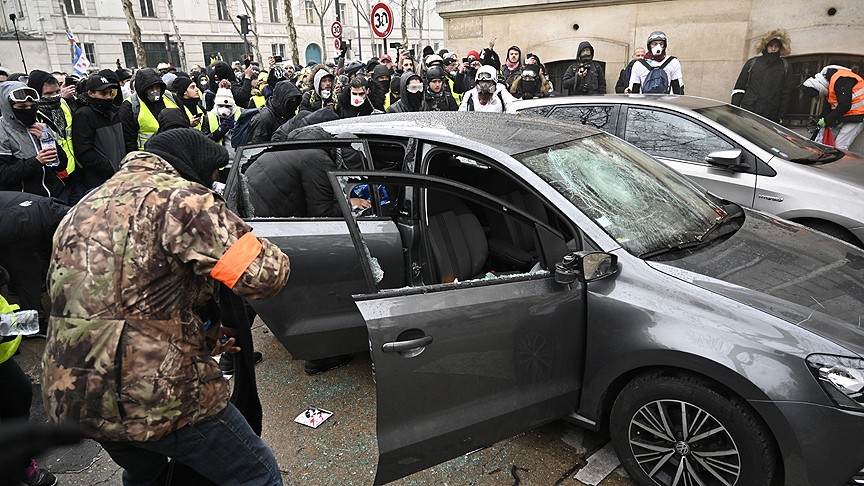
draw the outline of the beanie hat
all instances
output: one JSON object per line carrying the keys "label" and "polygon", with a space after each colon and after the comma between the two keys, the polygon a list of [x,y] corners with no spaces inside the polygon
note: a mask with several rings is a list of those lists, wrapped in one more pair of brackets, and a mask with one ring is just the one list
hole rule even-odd
{"label": "beanie hat", "polygon": [[427,45],[428,46],[425,46],[422,52],[422,55],[424,58],[431,55],[435,54],[434,50],[431,46]]}
{"label": "beanie hat", "polygon": [[156,133],[160,133],[179,128],[190,128],[190,120],[181,108],[165,108],[158,113],[157,120],[159,127]]}
{"label": "beanie hat", "polygon": [[469,58],[473,56],[475,59],[479,60],[480,58],[480,54],[475,50],[471,50],[466,54],[466,58]]}
{"label": "beanie hat", "polygon": [[391,78],[390,85],[390,90],[391,92],[396,94],[400,94],[400,76],[396,75],[395,75]]}
{"label": "beanie hat", "polygon": [[186,77],[177,77],[173,83],[173,87],[176,93],[180,95],[184,94],[187,89],[194,83],[190,78]]}
{"label": "beanie hat", "polygon": [[224,88],[219,88],[215,96],[214,101],[214,105],[228,105],[235,106],[235,101],[232,93],[230,89]]}
{"label": "beanie hat", "polygon": [[228,163],[229,157],[225,148],[210,139],[199,131],[191,128],[180,128],[153,135],[145,145],[145,151],[152,153],[164,159],[186,179],[210,187],[211,174]]}
{"label": "beanie hat", "polygon": [[40,70],[34,70],[30,73],[27,85],[37,91],[41,97],[43,85],[50,80],[52,81],[56,81],[54,77],[50,73]]}
{"label": "beanie hat", "polygon": [[119,81],[121,82],[127,79],[131,79],[132,77],[132,72],[128,69],[117,69],[115,72],[117,76]]}
{"label": "beanie hat", "polygon": [[173,91],[174,89],[173,85],[175,80],[178,79],[176,75],[172,73],[167,73],[161,76],[161,78],[167,89]]}

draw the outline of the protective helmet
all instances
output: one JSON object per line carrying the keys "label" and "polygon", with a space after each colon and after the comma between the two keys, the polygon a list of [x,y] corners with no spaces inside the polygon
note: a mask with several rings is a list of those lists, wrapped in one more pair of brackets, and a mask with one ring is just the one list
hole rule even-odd
{"label": "protective helmet", "polygon": [[424,62],[427,67],[435,65],[439,65],[439,66],[444,64],[444,62],[441,56],[433,54],[426,57]]}
{"label": "protective helmet", "polygon": [[652,42],[659,40],[664,43],[664,47],[668,47],[668,43],[667,38],[665,33],[661,31],[653,31],[648,37],[646,45],[647,48],[650,52],[650,46]]}
{"label": "protective helmet", "polygon": [[156,69],[160,71],[163,70],[167,70],[171,67],[170,64],[169,64],[165,62],[162,62],[157,65]]}
{"label": "protective helmet", "polygon": [[351,78],[355,75],[365,73],[366,65],[362,62],[358,60],[354,60],[344,66],[343,73]]}
{"label": "protective helmet", "polygon": [[483,80],[490,80],[497,81],[497,73],[494,67],[489,65],[485,65],[480,67],[477,71],[475,75],[475,82]]}
{"label": "protective helmet", "polygon": [[444,80],[445,76],[443,69],[439,66],[432,66],[427,70],[426,77],[427,82],[434,80]]}

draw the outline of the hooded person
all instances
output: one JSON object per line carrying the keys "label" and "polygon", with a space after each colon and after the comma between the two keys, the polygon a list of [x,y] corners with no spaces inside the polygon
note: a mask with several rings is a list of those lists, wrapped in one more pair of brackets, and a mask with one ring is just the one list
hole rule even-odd
{"label": "hooded person", "polygon": [[326,106],[331,106],[335,108],[337,102],[335,90],[335,80],[333,75],[327,69],[318,69],[313,78],[312,90],[308,91],[302,95],[302,100],[300,105],[301,109],[308,111],[315,111]]}
{"label": "hooded person", "polygon": [[[53,75],[47,72],[39,70],[34,70],[29,75],[27,85],[38,92],[40,96],[37,113],[37,121],[46,125],[51,131],[53,137],[65,157],[64,165],[65,173],[59,172],[60,177],[67,180],[76,168],[72,138],[72,111],[68,104],[61,96],[61,85]],[[74,184],[70,184],[68,190]]]}
{"label": "hooded person", "polygon": [[117,84],[106,76],[92,76],[87,79],[86,90],[82,97],[83,103],[73,115],[73,123],[76,129],[73,133],[73,145],[79,167],[76,171],[80,183],[87,189],[92,189],[102,184],[119,169],[119,164],[126,153],[123,141],[123,132],[117,106],[111,101],[111,93],[119,90]]}
{"label": "hooded person", "polygon": [[[43,361],[42,388],[45,412],[51,422],[77,422],[123,469],[124,482],[152,485],[168,468],[169,456],[217,483],[229,478],[241,484],[282,484],[275,457],[229,398],[229,387],[212,355],[224,352],[252,353],[248,324],[225,319],[227,308],[219,305],[221,317],[208,335],[195,306],[215,299],[237,301],[237,296],[255,299],[272,296],[286,286],[290,261],[272,242],[253,236],[251,229],[209,187],[218,169],[228,162],[226,150],[195,129],[178,129],[154,135],[146,144],[146,151],[126,155],[117,174],[82,199],[60,224],[49,270],[49,292],[53,305]],[[213,461],[211,448],[200,445],[216,443],[231,452],[231,461]],[[92,332],[69,337],[85,321]]]}
{"label": "hooded person", "polygon": [[389,105],[386,98],[390,88],[390,83],[392,76],[389,68],[384,64],[377,64],[372,71],[369,99],[372,105],[376,110],[384,111]]}
{"label": "hooded person", "polygon": [[[251,97],[252,86],[250,77],[244,74],[252,72],[251,66],[246,69],[242,78],[238,81],[237,77],[231,67],[226,62],[218,61],[211,66],[208,73],[210,78],[210,88],[212,95],[207,95],[211,100],[215,95],[221,80],[228,80],[231,84],[231,89],[235,102],[239,106],[247,106]],[[207,101],[205,106],[213,108],[209,100]]]}
{"label": "hooded person", "polygon": [[37,112],[39,95],[37,91],[18,81],[7,81],[0,84],[0,190],[25,192],[50,197],[58,197],[65,186],[57,173],[65,171],[64,153],[61,149],[41,146],[40,141],[43,125],[37,123]]}
{"label": "hooded person", "polygon": [[201,97],[201,93],[196,84],[191,78],[185,77],[178,77],[174,83],[177,100],[181,105],[190,122],[190,127],[194,128],[201,131],[206,134],[211,130],[207,122],[206,116]]}
{"label": "hooded person", "polygon": [[816,134],[816,141],[822,143],[826,129],[831,129],[834,139],[834,146],[842,150],[846,150],[853,145],[864,127],[864,79],[848,68],[838,65],[830,65],[823,68],[820,72],[804,81],[801,91],[804,98],[824,97],[826,102],[822,116],[817,123],[819,130]]}
{"label": "hooded person", "polygon": [[789,37],[785,30],[778,29],[762,37],[755,47],[761,55],[751,58],[745,63],[733,88],[731,103],[778,123],[785,118],[794,88],[793,78],[789,63],[783,56],[788,56],[791,51]]}
{"label": "hooded person", "polygon": [[536,64],[526,64],[523,69],[521,74],[514,81],[510,89],[511,94],[517,99],[523,99],[527,100],[537,98],[547,97],[547,93],[542,90],[542,82],[540,70],[540,66]]}
{"label": "hooded person", "polygon": [[268,142],[278,127],[293,117],[296,113],[302,97],[301,93],[297,87],[289,81],[281,81],[276,84],[273,95],[267,101],[265,105],[249,123],[249,144]]}
{"label": "hooded person", "polygon": [[166,108],[161,111],[158,117],[159,129],[157,130],[157,134],[167,132],[165,131],[181,128],[190,128],[190,122],[187,115],[179,108]]}
{"label": "hooded person", "polygon": [[363,76],[357,76],[349,81],[346,86],[338,96],[339,112],[340,118],[349,118],[370,115],[376,112],[380,113],[383,110],[376,110],[373,106],[369,98],[372,88],[373,82]]}
{"label": "hooded person", "polygon": [[406,72],[400,76],[400,98],[395,104],[391,104],[386,112],[391,113],[417,112],[421,110],[424,97],[424,87],[422,79],[418,73]]}
{"label": "hooded person", "polygon": [[515,99],[502,83],[497,83],[497,79],[496,72],[492,66],[483,66],[476,72],[475,83],[475,87],[464,94],[462,102],[459,107],[459,111],[499,112],[500,113],[506,112],[507,108]]}
{"label": "hooded person", "polygon": [[504,79],[504,84],[509,89],[516,77],[520,75],[523,67],[522,58],[522,52],[520,48],[514,45],[508,48],[505,61],[501,71]]}
{"label": "hooded person", "polygon": [[668,41],[666,34],[660,30],[650,33],[646,42],[647,51],[643,59],[633,65],[629,82],[631,93],[662,94],[669,94],[684,95],[684,87],[681,63],[676,57],[667,55]]}
{"label": "hooded person", "polygon": [[150,68],[145,68],[136,72],[134,80],[135,93],[120,106],[119,115],[122,124],[124,143],[127,153],[137,150],[142,150],[146,142],[158,129],[158,115],[165,108],[180,108],[172,94],[166,90],[166,86],[158,72]]}
{"label": "hooded person", "polygon": [[447,76],[442,67],[438,66],[431,66],[426,73],[426,87],[424,91],[424,98],[420,111],[458,111],[458,105],[453,97],[446,88]]}
{"label": "hooded person", "polygon": [[598,62],[594,61],[595,52],[593,47],[588,41],[584,41],[579,44],[577,51],[578,62],[570,65],[564,75],[562,82],[562,88],[564,92],[570,95],[589,95],[606,94],[607,90],[605,75],[602,65]]}

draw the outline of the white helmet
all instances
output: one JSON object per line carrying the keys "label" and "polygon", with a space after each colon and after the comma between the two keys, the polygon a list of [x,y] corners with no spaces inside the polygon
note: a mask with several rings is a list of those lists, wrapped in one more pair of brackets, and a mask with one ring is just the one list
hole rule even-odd
{"label": "white helmet", "polygon": [[488,80],[493,80],[497,82],[497,73],[494,67],[489,65],[485,65],[480,67],[477,71],[475,75],[475,81]]}

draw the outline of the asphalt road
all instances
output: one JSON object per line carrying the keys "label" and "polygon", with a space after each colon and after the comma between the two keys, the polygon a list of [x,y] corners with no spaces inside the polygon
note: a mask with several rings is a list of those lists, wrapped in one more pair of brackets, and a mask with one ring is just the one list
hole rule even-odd
{"label": "asphalt road", "polygon": [[[260,322],[253,331],[257,349],[264,353],[265,359],[257,368],[259,392],[264,412],[263,438],[273,450],[286,484],[370,485],[374,481],[377,459],[375,389],[370,370],[371,363],[368,355],[358,355],[345,367],[311,377],[302,372],[302,361],[294,360]],[[495,444],[488,448],[447,462],[412,475],[394,483],[400,485],[576,485],[627,486],[634,485],[620,466],[605,437],[564,422],[556,422]],[[76,485],[121,484],[121,471],[95,442],[86,441],[82,445],[50,452],[39,461],[59,477],[58,485]],[[31,378],[38,379],[38,369],[44,340],[26,340],[17,359]],[[309,405],[333,411],[334,415],[315,430],[293,422]],[[45,417],[38,402],[32,411],[34,421]]]}

